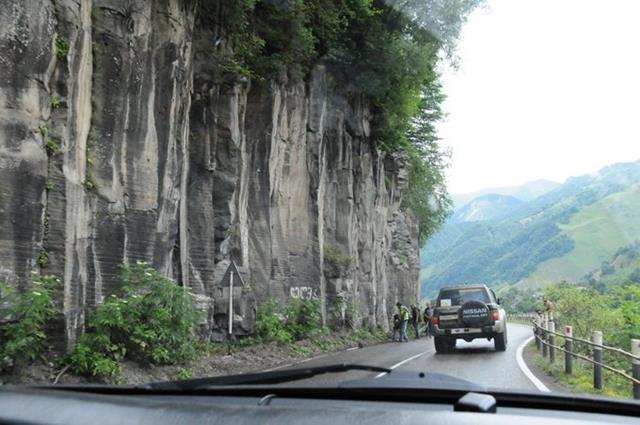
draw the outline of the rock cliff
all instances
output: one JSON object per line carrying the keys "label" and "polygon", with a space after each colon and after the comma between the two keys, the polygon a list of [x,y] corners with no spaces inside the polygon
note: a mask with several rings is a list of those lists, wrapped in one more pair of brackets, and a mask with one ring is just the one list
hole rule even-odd
{"label": "rock cliff", "polygon": [[197,2],[185,0],[0,0],[0,280],[23,288],[33,270],[57,275],[64,281],[58,299],[67,344],[72,342],[82,327],[86,311],[114,289],[119,263],[143,259],[192,290],[213,307],[224,292],[218,285],[231,259],[243,269],[245,280],[258,300],[318,297],[326,317],[339,295],[359,303],[365,323],[387,325],[395,301],[413,302],[418,298],[417,223],[399,207],[407,173],[403,156],[382,154],[374,146],[370,129],[371,113],[365,97],[338,88],[330,71],[319,63],[306,78],[281,78],[277,81],[252,81],[243,77],[222,81],[213,77],[216,54],[229,46],[211,41],[219,28],[204,26],[198,18]]}

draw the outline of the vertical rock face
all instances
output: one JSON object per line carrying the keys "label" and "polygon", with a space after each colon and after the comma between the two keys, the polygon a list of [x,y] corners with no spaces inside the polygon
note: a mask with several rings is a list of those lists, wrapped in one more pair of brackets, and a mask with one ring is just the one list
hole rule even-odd
{"label": "vertical rock face", "polygon": [[210,42],[218,29],[199,25],[194,1],[180,0],[64,0],[31,2],[1,0],[0,24],[0,280],[23,288],[33,270],[59,275],[65,284],[57,298],[68,344],[82,328],[86,309],[100,302],[117,284],[118,265],[124,261],[146,260],[214,306],[224,291],[218,286],[231,259],[244,271],[242,276],[258,300],[319,297],[325,318],[339,296],[357,301],[366,323],[388,326],[388,316],[396,300],[411,302],[418,298],[417,224],[399,205],[407,177],[402,156],[385,156],[374,148],[369,125],[371,118],[366,98],[336,90],[330,72],[318,64],[306,81],[255,82],[244,79],[222,83],[211,76],[217,47]]}

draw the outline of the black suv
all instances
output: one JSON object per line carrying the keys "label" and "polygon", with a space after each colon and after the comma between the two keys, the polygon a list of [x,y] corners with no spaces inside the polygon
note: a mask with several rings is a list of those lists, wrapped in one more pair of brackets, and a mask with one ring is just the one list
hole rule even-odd
{"label": "black suv", "polygon": [[437,299],[432,322],[435,348],[438,353],[446,353],[454,350],[457,338],[469,341],[478,338],[494,339],[495,350],[505,351],[507,343],[506,313],[500,306],[493,290],[484,285],[448,286],[441,289]]}

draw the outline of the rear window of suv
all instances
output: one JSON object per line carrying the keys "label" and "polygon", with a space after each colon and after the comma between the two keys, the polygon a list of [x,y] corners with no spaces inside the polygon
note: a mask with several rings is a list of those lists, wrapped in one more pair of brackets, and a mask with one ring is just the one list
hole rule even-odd
{"label": "rear window of suv", "polygon": [[470,301],[478,301],[486,303],[490,302],[487,292],[484,288],[468,288],[463,289],[447,289],[440,292],[438,299],[438,306],[442,307],[451,306],[458,306]]}

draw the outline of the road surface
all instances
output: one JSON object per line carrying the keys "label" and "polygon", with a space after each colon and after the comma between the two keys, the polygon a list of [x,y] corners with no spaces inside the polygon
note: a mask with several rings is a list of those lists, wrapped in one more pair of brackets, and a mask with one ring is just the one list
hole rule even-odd
{"label": "road surface", "polygon": [[[517,360],[517,348],[532,336],[531,327],[517,324],[508,324],[508,346],[505,352],[495,351],[493,341],[475,340],[469,343],[458,339],[455,352],[451,354],[436,354],[433,344],[433,339],[422,338],[405,343],[389,343],[326,355],[297,363],[294,367],[320,366],[338,363],[354,363],[380,366],[389,368],[444,373],[475,382],[493,389],[513,389],[533,391],[539,390],[521,368]],[[327,374],[297,382],[301,384],[332,385],[345,380],[375,377],[377,373],[351,371],[338,374]]]}

